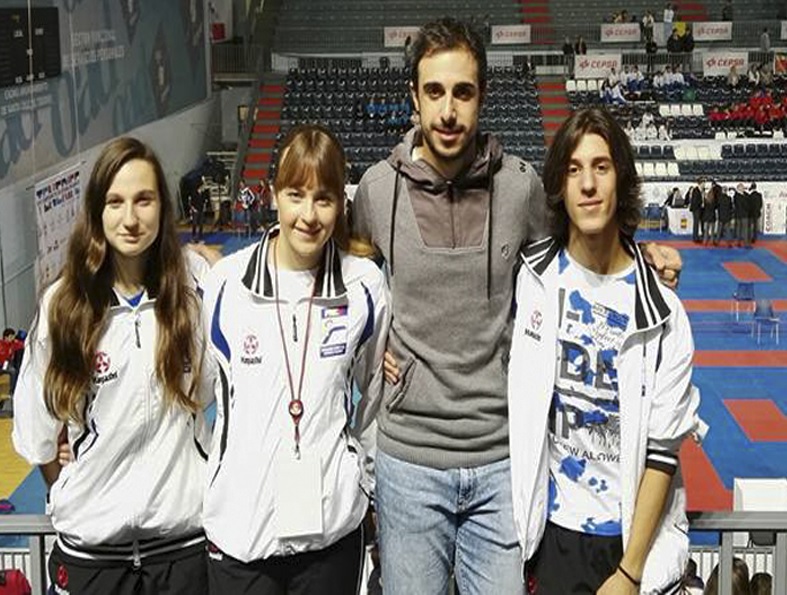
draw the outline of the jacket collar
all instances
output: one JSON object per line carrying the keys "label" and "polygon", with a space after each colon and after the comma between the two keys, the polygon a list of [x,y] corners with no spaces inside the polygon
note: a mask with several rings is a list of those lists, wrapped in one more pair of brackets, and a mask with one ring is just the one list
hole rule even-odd
{"label": "jacket collar", "polygon": [[[109,306],[110,309],[133,309],[131,305],[126,302],[113,287],[110,295]],[[156,299],[156,294],[144,288],[142,297],[139,303],[139,307],[140,307],[149,302],[154,302]]]}
{"label": "jacket collar", "polygon": [[[271,246],[270,240],[278,236],[280,229],[280,225],[274,225],[265,232],[253,251],[247,264],[245,273],[242,279],[243,285],[254,294],[262,298],[271,299],[275,297],[274,293],[273,272],[268,264],[268,252]],[[326,299],[342,297],[347,293],[343,280],[340,251],[331,238],[325,246],[323,257],[317,272],[315,297]]]}
{"label": "jacket collar", "polygon": [[[635,318],[637,330],[642,330],[663,324],[671,314],[671,310],[665,299],[661,285],[652,269],[645,261],[639,246],[629,237],[621,236],[624,249],[634,258],[635,270]],[[560,251],[561,245],[550,236],[542,240],[528,244],[521,255],[523,261],[538,277],[543,279],[543,275]]]}

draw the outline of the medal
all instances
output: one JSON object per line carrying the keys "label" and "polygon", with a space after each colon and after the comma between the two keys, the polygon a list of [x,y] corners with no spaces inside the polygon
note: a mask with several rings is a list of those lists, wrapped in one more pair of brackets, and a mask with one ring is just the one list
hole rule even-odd
{"label": "medal", "polygon": [[295,421],[301,418],[303,414],[303,406],[302,401],[298,400],[290,400],[288,409],[291,416]]}
{"label": "medal", "polygon": [[316,289],[316,279],[311,291],[310,298],[307,306],[308,310],[306,329],[303,346],[299,381],[297,388],[297,393],[294,385],[288,352],[281,315],[279,293],[279,283],[277,255],[278,241],[274,246],[273,254],[275,275],[274,280],[275,284],[276,310],[287,376],[290,399],[288,406],[288,412],[292,419],[294,427],[294,449],[297,457],[300,458],[300,436],[299,423],[303,415],[304,409],[301,397],[306,366],[306,360],[311,324],[312,305]]}

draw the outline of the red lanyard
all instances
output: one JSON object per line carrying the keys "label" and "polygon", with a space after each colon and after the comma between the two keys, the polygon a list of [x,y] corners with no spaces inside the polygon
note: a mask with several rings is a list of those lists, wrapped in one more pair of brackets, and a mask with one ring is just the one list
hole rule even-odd
{"label": "red lanyard", "polygon": [[311,323],[312,304],[316,288],[316,278],[312,288],[308,304],[307,321],[302,352],[302,357],[298,387],[296,394],[292,376],[288,351],[281,315],[280,306],[278,264],[277,258],[278,248],[278,240],[274,245],[273,255],[275,276],[275,299],[277,318],[287,374],[289,391],[291,398],[288,407],[288,411],[293,421],[294,427],[295,455],[300,459],[300,436],[299,425],[304,413],[304,406],[301,398],[306,365],[306,359]]}

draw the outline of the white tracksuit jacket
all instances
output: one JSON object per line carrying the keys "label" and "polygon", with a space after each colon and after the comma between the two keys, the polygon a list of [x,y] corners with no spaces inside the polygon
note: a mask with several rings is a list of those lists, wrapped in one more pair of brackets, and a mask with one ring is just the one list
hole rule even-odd
{"label": "white tracksuit jacket", "polygon": [[[369,475],[375,428],[372,424],[380,401],[382,386],[382,361],[389,322],[388,291],[383,274],[372,261],[342,254],[330,240],[317,275],[317,290],[312,306],[312,321],[302,399],[305,410],[300,425],[302,451],[321,455],[323,534],[279,540],[276,535],[273,457],[279,448],[293,448],[293,422],[288,412],[290,394],[275,306],[274,271],[267,263],[269,240],[280,232],[274,226],[255,244],[224,259],[214,266],[205,283],[204,314],[210,352],[218,364],[219,380],[216,385],[217,415],[214,440],[209,460],[204,512],[207,538],[223,552],[242,562],[323,549],[357,528],[366,512],[371,479]],[[292,370],[300,369],[301,343],[288,349]],[[353,412],[351,384],[354,376],[363,397]],[[297,301],[298,318],[305,321],[309,297]],[[285,333],[292,333],[290,316],[284,315]],[[293,374],[297,391],[298,373]],[[355,424],[349,427],[354,412]]]}
{"label": "white tracksuit jacket", "polygon": [[[167,407],[155,370],[157,330],[154,299],[145,294],[136,308],[114,295],[106,327],[95,356],[95,372],[85,403],[86,426],[68,423],[68,440],[75,459],[62,470],[49,495],[49,511],[62,548],[69,554],[85,557],[139,558],[191,545],[201,540],[201,509],[209,436],[201,410],[195,415],[177,406]],[[57,456],[57,437],[64,424],[50,415],[45,406],[43,382],[49,358],[48,312],[57,283],[46,291],[39,311],[37,325],[28,342],[15,397],[13,446],[33,466],[52,462]],[[203,404],[213,397],[210,375],[205,367],[199,397]],[[191,374],[184,374],[184,387],[189,385]]]}
{"label": "white tracksuit jacket", "polygon": [[[660,285],[635,244],[626,241],[627,250],[634,256],[636,269],[635,328],[624,339],[618,358],[621,441],[620,461],[623,539],[624,549],[629,537],[638,488],[647,463],[670,461],[677,465],[676,455],[683,439],[698,428],[699,393],[691,384],[693,342],[688,317],[674,292]],[[525,561],[537,552],[547,519],[548,485],[548,417],[557,361],[558,279],[558,246],[550,237],[526,247],[516,286],[516,316],[509,371],[509,411],[512,484],[515,522]],[[674,477],[665,507],[664,518],[657,532],[644,569],[640,593],[672,593],[682,575],[688,555],[688,523],[685,513],[685,490],[678,470]]]}

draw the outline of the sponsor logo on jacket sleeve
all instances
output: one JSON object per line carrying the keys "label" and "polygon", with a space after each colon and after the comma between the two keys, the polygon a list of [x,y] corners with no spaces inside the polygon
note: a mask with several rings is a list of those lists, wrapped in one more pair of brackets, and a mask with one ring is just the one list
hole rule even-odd
{"label": "sponsor logo on jacket sleeve", "polygon": [[543,322],[543,314],[538,310],[533,310],[525,327],[525,335],[537,341],[541,342],[540,328]]}

